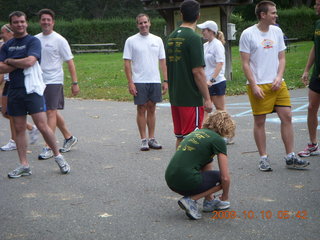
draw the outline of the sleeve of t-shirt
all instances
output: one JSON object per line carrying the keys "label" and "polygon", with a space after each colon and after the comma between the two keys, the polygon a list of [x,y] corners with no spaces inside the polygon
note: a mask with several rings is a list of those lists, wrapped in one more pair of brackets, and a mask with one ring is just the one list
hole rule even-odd
{"label": "sleeve of t-shirt", "polygon": [[245,30],[244,30],[240,37],[239,44],[239,51],[242,52],[248,53],[252,52],[250,50],[250,41],[248,32]]}
{"label": "sleeve of t-shirt", "polygon": [[163,42],[161,38],[159,38],[159,44],[160,48],[159,51],[160,49],[159,54],[159,59],[165,59],[166,58],[164,46]]}
{"label": "sleeve of t-shirt", "polygon": [[39,60],[41,57],[41,43],[39,39],[34,37],[30,42],[28,46],[27,55],[28,56],[33,56],[37,58]]}
{"label": "sleeve of t-shirt", "polygon": [[130,44],[130,39],[127,39],[125,43],[123,54],[123,59],[126,59],[131,60],[132,58],[132,56]]}
{"label": "sleeve of t-shirt", "polygon": [[74,58],[70,47],[66,39],[62,38],[60,39],[59,40],[59,52],[63,60],[64,61],[68,61]]}
{"label": "sleeve of t-shirt", "polygon": [[280,28],[276,29],[279,31],[278,40],[279,38],[278,42],[279,40],[279,52],[284,51],[286,48],[284,40],[284,36],[283,38],[284,35],[281,29]]}
{"label": "sleeve of t-shirt", "polygon": [[7,49],[5,43],[0,49],[0,62],[4,62],[6,60],[7,56],[7,54],[5,50]]}
{"label": "sleeve of t-shirt", "polygon": [[216,61],[217,63],[221,63],[222,61],[222,64],[225,60],[225,53],[223,44],[219,41],[219,43],[218,43],[215,51],[215,55]]}
{"label": "sleeve of t-shirt", "polygon": [[201,67],[205,66],[203,44],[200,37],[196,36],[192,38],[191,37],[189,44],[190,58],[191,62],[191,66],[192,68]]}

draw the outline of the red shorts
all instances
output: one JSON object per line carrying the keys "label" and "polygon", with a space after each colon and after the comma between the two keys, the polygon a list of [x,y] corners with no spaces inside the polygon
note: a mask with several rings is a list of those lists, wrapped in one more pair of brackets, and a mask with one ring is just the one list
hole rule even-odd
{"label": "red shorts", "polygon": [[182,138],[197,129],[201,129],[202,123],[204,116],[204,106],[192,107],[171,106],[172,117],[173,121],[174,128],[174,132],[177,138]]}

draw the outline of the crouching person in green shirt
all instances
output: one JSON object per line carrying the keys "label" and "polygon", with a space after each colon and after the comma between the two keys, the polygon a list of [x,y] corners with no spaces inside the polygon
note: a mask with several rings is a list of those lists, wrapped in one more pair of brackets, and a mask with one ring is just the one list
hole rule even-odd
{"label": "crouching person in green shirt", "polygon": [[[230,138],[234,136],[235,128],[235,124],[230,115],[224,111],[217,111],[210,115],[203,125],[202,129],[190,133],[180,144],[170,162],[166,170],[165,177],[167,184],[172,191],[185,196],[178,201],[179,206],[185,211],[187,216],[191,219],[196,220],[201,218],[201,214],[198,208],[196,201],[204,197],[203,206],[203,211],[208,212],[216,210],[221,210],[228,209],[230,205],[228,193],[229,193],[230,179],[228,165],[227,148],[223,137]],[[217,155],[218,160],[219,170],[213,170],[213,156]],[[215,198],[214,194],[222,189],[222,196]]]}

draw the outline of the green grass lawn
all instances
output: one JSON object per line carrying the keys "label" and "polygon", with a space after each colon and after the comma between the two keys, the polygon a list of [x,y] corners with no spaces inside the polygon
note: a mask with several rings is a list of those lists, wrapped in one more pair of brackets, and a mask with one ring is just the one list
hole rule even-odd
{"label": "green grass lawn", "polygon": [[[123,64],[122,53],[104,54],[96,54],[81,54],[75,55],[75,61],[81,92],[77,97],[85,99],[106,99],[120,101],[132,101],[132,96],[128,93],[127,82],[123,68]],[[289,88],[292,89],[303,87],[303,85],[300,80],[302,74],[313,42],[296,42],[297,47],[286,54],[286,69],[284,77]],[[232,47],[232,56],[233,80],[227,82],[227,95],[237,95],[245,93],[246,89],[245,85],[246,81],[242,70],[238,47]],[[71,97],[71,92],[68,86],[71,83],[70,76],[66,68],[65,71],[66,75],[65,90],[65,94],[67,97]],[[163,97],[166,101],[168,98],[168,93]]]}

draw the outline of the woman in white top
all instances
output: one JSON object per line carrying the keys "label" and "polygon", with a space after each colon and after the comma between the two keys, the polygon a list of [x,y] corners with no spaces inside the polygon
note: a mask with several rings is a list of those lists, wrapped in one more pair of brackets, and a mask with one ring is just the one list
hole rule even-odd
{"label": "woman in white top", "polygon": [[[202,30],[203,38],[208,41],[204,45],[205,70],[206,77],[212,102],[217,110],[225,110],[225,97],[226,83],[226,79],[224,75],[225,69],[225,49],[221,40],[225,41],[224,40],[223,33],[218,31],[218,25],[213,21],[207,21],[196,26]],[[223,39],[219,40],[221,36]]]}
{"label": "woman in white top", "polygon": [[[221,111],[225,110],[225,101],[226,83],[226,79],[224,75],[225,71],[225,50],[224,46],[225,42],[224,35],[221,31],[218,31],[218,27],[216,22],[210,20],[196,26],[202,30],[203,38],[208,41],[204,45],[204,57],[206,66],[205,67],[205,72],[211,100],[214,105],[216,109]],[[232,139],[226,139],[226,143],[229,144],[233,143]],[[207,113],[205,113],[204,119],[208,118],[207,117]]]}

